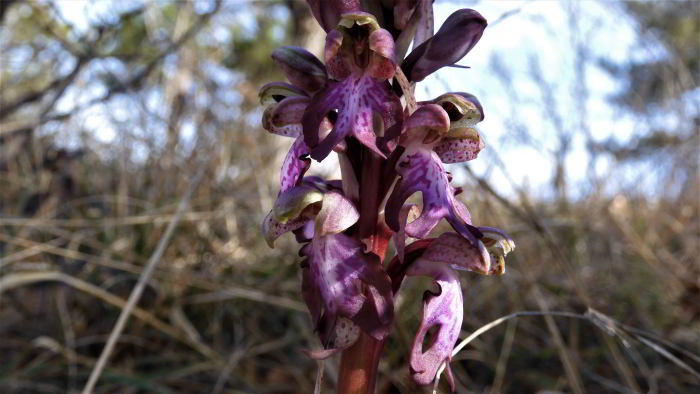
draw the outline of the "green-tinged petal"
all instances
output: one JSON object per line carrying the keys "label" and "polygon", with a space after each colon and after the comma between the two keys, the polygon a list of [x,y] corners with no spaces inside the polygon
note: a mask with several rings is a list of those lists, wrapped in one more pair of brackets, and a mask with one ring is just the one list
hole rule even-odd
{"label": "green-tinged petal", "polygon": [[278,103],[288,97],[302,96],[301,97],[307,96],[304,91],[292,85],[281,82],[273,82],[264,85],[259,92],[259,97],[261,105],[268,105]]}
{"label": "green-tinged petal", "polygon": [[275,219],[275,214],[271,211],[265,218],[262,225],[262,233],[270,249],[274,247],[274,241],[286,232],[293,231],[303,227],[305,223],[309,222],[309,217],[300,217],[281,223]]}
{"label": "green-tinged petal", "polygon": [[281,223],[285,223],[290,220],[299,217],[304,210],[312,204],[321,203],[324,198],[323,193],[310,186],[303,184],[290,189],[279,195],[272,210],[274,219]]}
{"label": "green-tinged petal", "polygon": [[375,17],[371,14],[363,12],[350,12],[342,15],[338,25],[350,29],[355,24],[360,26],[369,25],[370,33],[376,30],[381,29]]}
{"label": "green-tinged petal", "polygon": [[453,93],[446,93],[429,102],[442,106],[448,114],[450,118],[450,128],[461,128],[473,126],[484,119],[484,113],[483,108],[478,100],[475,96],[468,93],[458,92]]}
{"label": "green-tinged petal", "polygon": [[499,229],[488,227],[479,227],[479,230],[484,234],[484,238],[482,240],[488,251],[492,262],[488,275],[499,275],[505,273],[505,259],[506,255],[515,249],[515,244],[511,237],[507,234]]}

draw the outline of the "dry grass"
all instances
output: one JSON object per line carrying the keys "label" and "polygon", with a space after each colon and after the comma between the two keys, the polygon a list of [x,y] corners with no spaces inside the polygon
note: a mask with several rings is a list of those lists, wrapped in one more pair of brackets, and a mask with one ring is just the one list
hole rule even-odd
{"label": "dry grass", "polygon": [[[320,364],[305,357],[301,350],[319,346],[301,298],[297,248],[289,237],[278,241],[275,249],[267,248],[258,227],[274,198],[281,145],[258,127],[257,83],[244,78],[218,85],[193,59],[206,58],[211,63],[224,65],[226,51],[182,43],[170,51],[186,51],[178,70],[211,92],[239,92],[235,117],[225,94],[212,95],[209,105],[196,105],[196,91],[172,95],[174,103],[182,99],[181,113],[150,113],[142,86],[125,86],[126,93],[96,104],[107,118],[126,106],[133,115],[126,121],[109,118],[119,136],[110,142],[101,141],[84,127],[83,108],[52,122],[44,118],[45,100],[29,104],[0,126],[0,393],[79,393],[102,356],[104,363],[95,393],[310,393],[315,389]],[[524,393],[543,391],[624,393],[639,392],[681,393],[700,392],[700,226],[699,179],[691,166],[690,175],[679,192],[664,194],[660,176],[657,194],[605,193],[592,187],[579,197],[536,200],[524,188],[509,196],[499,195],[489,182],[467,171],[463,194],[476,222],[507,229],[518,245],[508,258],[506,275],[495,278],[463,274],[465,316],[462,333],[466,346],[455,354],[452,365],[459,392]],[[397,303],[396,323],[380,366],[379,393],[431,392],[432,387],[416,388],[409,377],[408,357],[420,314],[420,299],[430,281],[412,278],[405,284]],[[173,83],[157,61],[139,83],[163,92]],[[197,137],[168,145],[165,141],[182,127],[184,118],[197,125]],[[323,362],[322,392],[330,392],[337,377],[337,359]],[[661,151],[669,160],[697,152],[698,133],[693,133],[684,150],[673,148]],[[178,205],[201,167],[203,173],[186,210],[176,214]],[[258,79],[273,79],[253,65]],[[236,16],[235,6],[220,12]],[[140,283],[142,294],[129,298]],[[448,389],[443,379],[437,390]],[[115,346],[103,354],[107,343]]]}
{"label": "dry grass", "polygon": [[[572,379],[577,379],[580,392],[687,392],[698,387],[698,315],[698,207],[691,192],[673,201],[651,202],[619,196],[610,199],[590,198],[569,204],[566,210],[558,210],[551,204],[520,203],[484,192],[468,200],[477,220],[510,229],[519,246],[508,262],[508,274],[495,278],[465,275],[465,336],[470,344],[455,355],[453,366],[460,391],[527,392],[543,389],[573,391]],[[97,387],[99,392],[312,392],[318,365],[305,357],[299,350],[317,346],[300,296],[297,260],[292,242],[281,241],[277,249],[268,250],[258,235],[259,200],[239,197],[245,184],[221,184],[212,179],[211,163],[180,222],[116,345]],[[40,207],[35,214],[21,213],[28,189],[4,182],[3,214],[0,234],[2,278],[0,282],[0,346],[5,361],[0,369],[0,385],[9,392],[59,392],[80,390],[91,372],[128,298],[174,211],[172,201],[184,193],[190,169],[173,169],[169,173],[148,165],[134,173],[112,172],[115,182],[76,176],[77,190],[91,189],[91,193],[57,201],[52,209]],[[407,357],[419,314],[418,303],[426,281],[410,281],[402,292],[395,332],[389,340],[381,367],[380,392],[415,392],[408,376]],[[85,155],[66,164],[70,174],[109,172],[110,163]],[[158,190],[150,186],[163,176],[172,179],[171,198],[153,199]],[[334,361],[325,362],[324,386],[331,387],[335,379]],[[506,315],[519,318],[506,329],[486,323]],[[525,310],[567,312],[559,313],[535,312],[546,317],[522,317]],[[126,195],[109,187],[126,181]],[[34,170],[14,175],[20,179],[38,176]],[[475,185],[488,186],[485,181],[473,178]],[[50,189],[42,201],[52,201]],[[601,313],[585,314],[589,307]]]}

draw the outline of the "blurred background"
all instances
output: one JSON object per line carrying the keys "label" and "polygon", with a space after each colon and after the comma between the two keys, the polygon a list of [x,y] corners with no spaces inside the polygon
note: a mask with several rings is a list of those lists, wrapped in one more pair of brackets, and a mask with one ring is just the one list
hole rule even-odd
{"label": "blurred background", "polygon": [[[285,236],[270,250],[260,235],[260,224],[277,194],[278,169],[291,141],[270,135],[261,129],[257,91],[262,84],[283,79],[268,56],[275,47],[292,44],[320,53],[324,35],[302,1],[163,1],[0,0],[0,393],[69,393],[81,390],[144,267],[172,222],[178,224],[96,387],[99,393],[312,393],[319,365],[300,351],[319,346],[300,295],[300,271],[296,244]],[[436,27],[456,8],[476,8],[490,23],[480,43],[459,63],[471,69],[445,68],[417,86],[418,99],[427,99],[451,90],[477,94],[487,115],[479,130],[488,145],[477,160],[451,168],[477,223],[506,229],[518,246],[508,258],[506,274],[497,278],[461,274],[466,297],[462,338],[495,319],[519,311],[568,312],[574,315],[518,316],[482,334],[457,355],[452,364],[458,392],[700,393],[700,164],[700,1],[435,1]],[[413,385],[408,372],[408,354],[420,319],[421,297],[429,281],[408,281],[398,302],[397,321],[380,366],[378,393],[431,392]],[[338,365],[331,359],[325,363],[324,391],[332,391]],[[334,176],[333,164],[314,167],[314,172]],[[184,213],[176,208],[189,192],[192,196]]]}

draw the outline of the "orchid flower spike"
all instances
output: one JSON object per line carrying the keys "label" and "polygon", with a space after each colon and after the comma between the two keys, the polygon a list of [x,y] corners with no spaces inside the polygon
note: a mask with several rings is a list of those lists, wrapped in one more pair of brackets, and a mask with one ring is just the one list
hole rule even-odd
{"label": "orchid flower spike", "polygon": [[[435,288],[424,294],[422,316],[410,356],[410,373],[417,384],[430,384],[442,362],[449,362],[463,319],[463,296],[459,276],[461,269],[489,276],[505,273],[505,256],[516,247],[510,237],[498,228],[476,226],[467,207],[458,197],[462,189],[451,184],[452,178],[444,164],[475,160],[485,145],[475,125],[485,118],[483,107],[475,96],[462,92],[446,93],[432,100],[416,103],[410,90],[396,88],[401,77],[415,84],[444,66],[452,65],[466,55],[479,40],[487,24],[479,13],[468,8],[454,12],[434,35],[432,0],[307,0],[312,13],[326,33],[323,61],[303,48],[287,46],[273,51],[272,59],[287,78],[287,82],[270,82],[260,89],[260,102],[265,106],[262,123],[267,132],[294,139],[281,167],[278,199],[263,221],[262,234],[270,246],[287,231],[293,233],[300,246],[302,277],[301,291],[322,348],[307,352],[313,358],[325,358],[337,352],[346,351],[364,334],[380,343],[389,335],[394,319],[394,297],[405,277],[427,276],[433,279]],[[313,161],[322,161],[335,151],[339,158],[342,180],[328,180],[306,175]],[[441,234],[433,234],[443,218],[454,230]],[[423,341],[433,327],[438,327],[430,346],[423,350]],[[392,261],[384,261],[391,239],[397,252]],[[418,192],[422,197],[422,204],[411,204],[409,198]],[[415,48],[404,58],[411,41]]]}

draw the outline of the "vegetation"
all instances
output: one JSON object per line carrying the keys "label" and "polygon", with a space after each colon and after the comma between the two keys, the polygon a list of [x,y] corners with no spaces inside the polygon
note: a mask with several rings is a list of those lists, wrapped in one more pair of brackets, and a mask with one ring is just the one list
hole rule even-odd
{"label": "vegetation", "polygon": [[[319,365],[301,351],[318,347],[301,294],[300,259],[291,239],[281,238],[271,250],[260,235],[260,224],[274,201],[278,170],[287,147],[261,129],[257,89],[265,82],[283,79],[268,56],[274,48],[290,44],[319,48],[316,24],[302,1],[95,2],[91,7],[77,2],[0,0],[0,356],[0,392],[79,392],[85,384],[148,261],[155,255],[155,271],[125,326],[97,384],[95,392],[313,392]],[[698,171],[700,114],[688,102],[697,104],[699,3],[689,1],[629,3],[612,6],[623,22],[636,25],[640,45],[654,45],[663,56],[620,63],[589,57],[584,38],[572,48],[580,64],[600,64],[627,87],[608,104],[642,124],[630,138],[596,139],[588,123],[591,113],[548,105],[552,85],[533,59],[530,75],[513,75],[502,55],[490,63],[513,107],[534,99],[551,129],[545,137],[557,143],[547,157],[553,169],[548,194],[515,182],[507,194],[486,173],[463,167],[463,198],[477,221],[508,230],[518,246],[508,257],[506,276],[485,278],[463,275],[465,314],[461,339],[499,317],[528,310],[539,314],[516,316],[476,337],[456,356],[452,365],[458,392],[637,392],[684,393],[700,390],[700,179]],[[420,298],[427,282],[411,281],[398,304],[397,323],[381,365],[377,392],[418,392],[409,377],[408,357],[420,315]],[[590,157],[610,162],[603,176],[592,166],[575,194],[567,160],[579,135]],[[507,107],[498,113],[512,126],[510,140],[523,145],[536,130]],[[532,81],[542,94],[532,98],[511,88],[516,77]],[[487,159],[495,168],[508,157],[507,147],[495,143]],[[337,360],[324,361],[324,386],[330,388],[337,377]],[[588,88],[583,77],[572,93],[572,101],[582,100]],[[514,11],[498,22],[502,25],[525,16]],[[556,119],[581,119],[563,124]]]}

